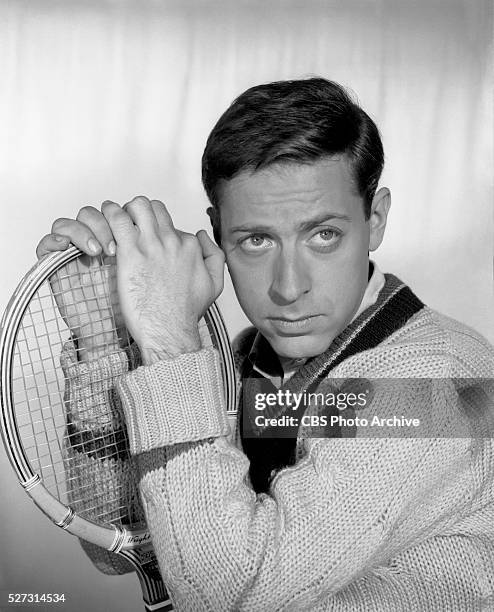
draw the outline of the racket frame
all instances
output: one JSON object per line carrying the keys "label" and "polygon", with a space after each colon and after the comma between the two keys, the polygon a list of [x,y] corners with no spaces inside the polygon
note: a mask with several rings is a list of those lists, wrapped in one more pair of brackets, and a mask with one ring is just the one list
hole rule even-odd
{"label": "racket frame", "polygon": [[[40,476],[31,466],[25,452],[18,432],[14,404],[12,400],[12,376],[15,344],[19,327],[32,298],[52,274],[81,255],[81,251],[74,245],[65,250],[49,254],[36,263],[20,282],[7,306],[0,324],[0,395],[1,413],[0,428],[5,448],[10,462],[22,486],[41,511],[56,525],[73,535],[125,557],[136,569],[140,580],[146,607],[149,611],[171,609],[169,601],[159,601],[164,587],[161,578],[154,580],[152,573],[143,571],[143,555],[148,558],[147,564],[156,563],[149,530],[143,529],[129,529],[115,525],[108,528],[78,516],[71,507],[62,503],[46,489]],[[218,345],[223,371],[224,393],[228,415],[232,423],[236,417],[236,387],[233,355],[223,319],[217,306],[214,302],[203,317]]]}

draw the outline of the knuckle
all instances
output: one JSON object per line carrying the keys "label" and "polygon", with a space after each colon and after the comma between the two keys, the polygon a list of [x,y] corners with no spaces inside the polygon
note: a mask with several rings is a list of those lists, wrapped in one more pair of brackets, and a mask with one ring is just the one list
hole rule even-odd
{"label": "knuckle", "polygon": [[186,232],[182,232],[181,238],[184,245],[192,249],[193,249],[200,246],[198,240],[196,236],[190,233]]}
{"label": "knuckle", "polygon": [[76,218],[78,220],[85,218],[92,217],[96,214],[100,214],[98,210],[92,206],[88,205],[83,207],[79,210],[79,211]]}
{"label": "knuckle", "polygon": [[115,211],[121,209],[120,205],[114,202],[109,200],[105,200],[101,205],[100,210],[101,208],[101,213],[104,217],[107,214],[114,214]]}
{"label": "knuckle", "polygon": [[165,215],[165,217],[169,216],[168,210],[163,202],[159,200],[150,200],[149,204],[153,211],[161,216]]}
{"label": "knuckle", "polygon": [[140,205],[140,206],[144,205],[145,206],[150,206],[150,202],[148,198],[145,196],[140,195],[135,197],[127,203],[126,203],[125,207]]}
{"label": "knuckle", "polygon": [[67,218],[58,218],[53,222],[51,230],[52,233],[56,233],[61,229],[67,226],[67,225],[71,220]]}

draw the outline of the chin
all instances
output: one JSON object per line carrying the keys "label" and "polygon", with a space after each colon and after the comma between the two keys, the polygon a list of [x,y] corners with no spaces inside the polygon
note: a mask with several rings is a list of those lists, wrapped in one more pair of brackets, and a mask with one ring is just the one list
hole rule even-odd
{"label": "chin", "polygon": [[333,338],[326,338],[318,336],[315,337],[309,336],[298,336],[286,337],[274,336],[267,339],[278,356],[290,359],[310,358],[318,355],[325,351],[331,343]]}

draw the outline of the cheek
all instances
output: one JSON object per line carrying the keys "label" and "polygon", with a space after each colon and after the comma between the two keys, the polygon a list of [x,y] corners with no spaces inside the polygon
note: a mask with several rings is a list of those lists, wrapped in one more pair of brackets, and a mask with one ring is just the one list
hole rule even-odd
{"label": "cheek", "polygon": [[353,262],[353,265],[341,268],[338,280],[339,289],[335,296],[335,308],[342,323],[347,324],[358,308],[360,304],[368,282],[368,260],[366,255],[357,261]]}
{"label": "cheek", "polygon": [[243,309],[249,317],[255,316],[259,306],[263,301],[263,296],[267,294],[265,272],[265,267],[259,264],[258,266],[245,266],[235,258],[227,256],[227,265],[234,287],[237,298]]}
{"label": "cheek", "polygon": [[348,248],[335,256],[325,261],[314,261],[311,270],[313,294],[319,305],[324,307],[327,313],[344,322],[360,303],[367,284],[368,268],[368,262],[367,251],[358,245],[352,245],[352,249]]}

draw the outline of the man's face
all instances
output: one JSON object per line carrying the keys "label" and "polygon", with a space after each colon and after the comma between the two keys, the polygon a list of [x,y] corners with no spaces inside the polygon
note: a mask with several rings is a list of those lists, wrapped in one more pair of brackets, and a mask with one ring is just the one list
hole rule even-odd
{"label": "man's face", "polygon": [[254,173],[245,172],[221,184],[219,192],[221,215],[222,246],[238,299],[248,318],[270,343],[279,356],[289,358],[305,358],[320,354],[349,323],[358,309],[367,284],[370,223],[365,220],[362,197],[357,194],[345,157],[320,160],[313,164],[274,165]]}

